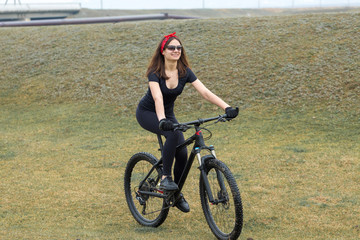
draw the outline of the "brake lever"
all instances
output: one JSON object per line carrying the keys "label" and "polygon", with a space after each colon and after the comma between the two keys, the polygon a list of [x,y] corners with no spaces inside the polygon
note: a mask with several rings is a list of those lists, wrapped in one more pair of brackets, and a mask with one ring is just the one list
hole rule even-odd
{"label": "brake lever", "polygon": [[227,114],[224,115],[219,115],[219,117],[217,121],[214,123],[220,122],[224,122],[228,121],[225,115]]}
{"label": "brake lever", "polygon": [[190,127],[185,125],[181,125],[179,124],[174,128],[174,132],[175,131],[179,130],[183,132],[187,131]]}

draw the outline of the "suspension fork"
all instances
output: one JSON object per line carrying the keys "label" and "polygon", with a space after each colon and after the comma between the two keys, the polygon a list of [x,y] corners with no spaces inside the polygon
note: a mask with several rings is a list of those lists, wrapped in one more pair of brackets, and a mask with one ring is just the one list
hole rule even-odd
{"label": "suspension fork", "polygon": [[205,144],[204,140],[203,135],[199,126],[195,126],[196,131],[195,135],[196,137],[196,141],[193,150],[193,154],[197,157],[199,164],[200,175],[204,183],[205,187],[208,197],[209,200],[212,204],[214,201],[214,199],[210,186],[207,176],[204,166],[204,162],[203,161],[200,153],[201,149],[206,149],[208,148]]}
{"label": "suspension fork", "polygon": [[[200,153],[201,149],[198,147],[194,149],[195,153],[200,165],[199,168],[201,177],[203,181],[208,198],[210,203],[215,204],[219,203],[217,202],[219,201],[215,200],[211,189],[207,174],[206,173],[205,164],[204,158],[203,160]],[[222,189],[224,189],[224,185],[222,180],[220,180],[221,178],[217,171],[217,178]],[[220,183],[221,181],[222,183],[222,184]]]}
{"label": "suspension fork", "polygon": [[[224,201],[224,199],[214,199],[214,196],[211,189],[207,174],[206,173],[205,165],[206,157],[202,158],[200,153],[201,149],[197,146],[194,150],[197,158],[199,162],[200,166],[199,168],[201,173],[201,177],[204,183],[205,189],[207,193],[208,197],[210,203],[215,204],[217,204]],[[227,193],[223,177],[222,178],[221,172],[217,169],[215,169],[217,181],[220,187],[221,192],[224,193],[222,196],[225,194],[226,197]],[[214,147],[212,145],[208,147],[204,147],[207,149],[211,151],[212,156],[216,158]],[[215,196],[215,198],[219,197],[220,196]],[[209,158],[211,158],[210,155]],[[225,201],[227,201],[226,198]]]}

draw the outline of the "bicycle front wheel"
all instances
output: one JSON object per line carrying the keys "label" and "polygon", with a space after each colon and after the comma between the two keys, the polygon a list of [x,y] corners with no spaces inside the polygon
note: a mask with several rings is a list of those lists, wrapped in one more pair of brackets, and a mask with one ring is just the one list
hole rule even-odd
{"label": "bicycle front wheel", "polygon": [[219,239],[237,239],[241,234],[243,223],[243,211],[241,197],[236,181],[228,167],[222,162],[211,156],[205,156],[204,166],[210,189],[214,200],[210,203],[208,194],[203,177],[200,177],[200,195],[202,207],[205,217],[210,228],[214,235]]}
{"label": "bicycle front wheel", "polygon": [[[165,221],[169,210],[163,198],[141,193],[139,191],[156,193],[157,189],[157,185],[159,182],[162,174],[162,170],[160,166],[156,167],[148,177],[146,177],[150,172],[153,166],[157,163],[157,159],[149,153],[141,152],[132,156],[128,163],[125,171],[124,184],[126,200],[129,208],[136,221],[142,225],[152,227],[158,227]],[[143,183],[140,188],[141,181]]]}

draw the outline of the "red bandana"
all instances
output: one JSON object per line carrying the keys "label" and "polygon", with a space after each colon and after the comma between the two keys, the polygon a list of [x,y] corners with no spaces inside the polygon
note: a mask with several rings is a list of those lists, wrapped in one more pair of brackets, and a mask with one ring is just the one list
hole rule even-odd
{"label": "red bandana", "polygon": [[172,37],[178,37],[174,34],[176,34],[176,32],[173,33],[166,36],[163,37],[165,37],[162,43],[161,48],[161,53],[163,53],[164,47],[167,41]]}

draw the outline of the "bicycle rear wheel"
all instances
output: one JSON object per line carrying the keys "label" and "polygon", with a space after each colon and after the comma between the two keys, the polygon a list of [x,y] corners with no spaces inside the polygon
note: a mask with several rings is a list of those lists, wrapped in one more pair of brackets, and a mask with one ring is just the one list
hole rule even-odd
{"label": "bicycle rear wheel", "polygon": [[161,167],[156,167],[144,183],[140,189],[139,188],[141,181],[143,181],[153,166],[157,163],[157,159],[150,153],[141,152],[134,155],[130,158],[125,171],[124,184],[126,200],[129,208],[136,221],[142,225],[152,227],[158,227],[164,222],[168,214],[169,209],[166,207],[165,200],[162,198],[139,193],[139,190],[152,192],[156,193],[156,185],[159,183],[162,173]]}
{"label": "bicycle rear wheel", "polygon": [[241,234],[243,223],[243,211],[241,197],[235,180],[227,165],[211,156],[205,156],[204,162],[206,174],[214,200],[214,202],[209,202],[208,194],[206,190],[204,181],[202,177],[200,177],[200,195],[203,211],[208,224],[214,235],[219,239],[237,239]]}

